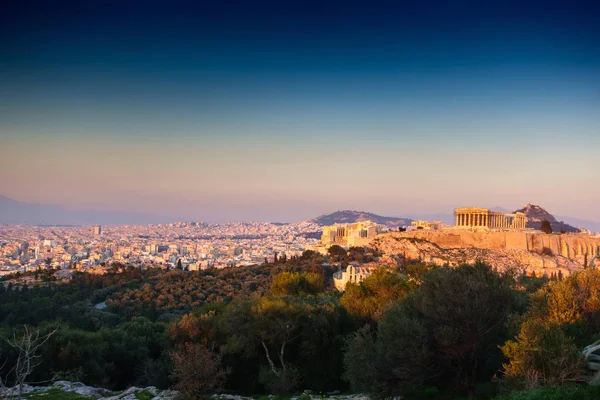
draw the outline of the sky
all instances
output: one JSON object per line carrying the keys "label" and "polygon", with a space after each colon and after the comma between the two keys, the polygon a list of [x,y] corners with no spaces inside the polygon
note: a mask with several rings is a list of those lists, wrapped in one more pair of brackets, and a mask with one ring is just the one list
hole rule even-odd
{"label": "sky", "polygon": [[426,1],[355,2],[351,1],[88,1],[66,2],[9,0],[0,13],[0,194],[21,201],[59,204],[79,208],[138,211],[213,222],[238,220],[295,221],[342,209],[363,210],[391,216],[452,212],[456,206],[519,208],[529,202],[541,205],[553,213],[600,221],[600,10],[594,2]]}

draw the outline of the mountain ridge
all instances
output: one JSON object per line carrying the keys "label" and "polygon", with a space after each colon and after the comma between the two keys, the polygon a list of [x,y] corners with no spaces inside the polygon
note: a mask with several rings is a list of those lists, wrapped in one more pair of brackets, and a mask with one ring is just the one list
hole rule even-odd
{"label": "mountain ridge", "polygon": [[566,223],[563,221],[559,221],[551,214],[541,206],[529,203],[520,209],[514,211],[514,213],[520,212],[525,214],[528,218],[527,227],[529,228],[540,229],[542,221],[547,220],[551,225],[553,232],[579,232],[579,229]]}
{"label": "mountain ridge", "polygon": [[328,214],[324,214],[311,220],[310,221],[322,226],[333,225],[337,223],[351,223],[370,220],[381,225],[384,225],[390,228],[396,228],[409,225],[413,220],[409,218],[389,217],[381,216],[370,212],[351,210],[339,210]]}
{"label": "mountain ridge", "polygon": [[72,225],[109,224],[138,225],[173,222],[174,218],[138,212],[107,210],[79,209],[75,209],[60,205],[31,203],[16,200],[0,194],[0,223],[5,224],[50,225]]}

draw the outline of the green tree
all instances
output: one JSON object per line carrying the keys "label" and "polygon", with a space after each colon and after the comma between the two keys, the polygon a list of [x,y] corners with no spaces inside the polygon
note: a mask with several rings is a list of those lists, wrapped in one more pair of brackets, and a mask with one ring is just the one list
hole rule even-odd
{"label": "green tree", "polygon": [[[440,390],[472,394],[478,380],[488,381],[501,365],[501,354],[498,348],[508,337],[508,317],[521,307],[520,298],[513,289],[514,281],[513,277],[500,275],[487,266],[479,263],[473,266],[464,265],[453,269],[446,267],[433,269],[424,274],[422,283],[415,291],[384,314],[378,327],[375,345],[377,351],[356,355],[351,352],[363,352],[358,346],[350,346],[346,358],[346,366],[352,366],[351,360],[362,357],[368,359],[375,366],[376,376],[372,380],[370,393],[375,396],[384,397],[408,394],[419,383],[436,385]],[[348,370],[349,377],[356,376],[358,363],[354,363],[354,372]],[[365,341],[369,339],[363,336],[359,340]]]}
{"label": "green tree", "polygon": [[541,222],[540,231],[541,231],[547,234],[551,234],[553,231],[552,227],[549,221],[545,219]]}
{"label": "green tree", "polygon": [[600,271],[592,270],[583,270],[560,281],[551,281],[530,296],[531,306],[522,319],[518,335],[512,340],[507,342],[501,349],[509,360],[504,366],[507,377],[525,386],[551,385],[560,384],[576,378],[581,374],[583,365],[577,351],[597,339],[596,332],[600,331]]}
{"label": "green tree", "polygon": [[331,245],[328,250],[328,254],[333,258],[337,260],[344,258],[347,254],[347,250],[346,250],[342,247],[338,245]]}
{"label": "green tree", "polygon": [[383,268],[377,268],[371,275],[358,284],[354,283],[348,283],[341,299],[340,303],[348,312],[352,316],[360,322],[374,322],[379,320],[387,309],[393,305],[396,301],[405,297],[412,291],[413,287],[406,278],[397,271]]}
{"label": "green tree", "polygon": [[317,273],[307,273],[283,272],[274,276],[270,289],[271,294],[275,296],[282,296],[291,295],[295,296],[308,295],[314,295],[323,292],[324,284],[322,276]]}

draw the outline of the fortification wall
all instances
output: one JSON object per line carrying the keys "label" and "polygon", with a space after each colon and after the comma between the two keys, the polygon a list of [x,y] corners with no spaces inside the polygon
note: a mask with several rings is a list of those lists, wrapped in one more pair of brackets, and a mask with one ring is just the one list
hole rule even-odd
{"label": "fortification wall", "polygon": [[388,234],[394,237],[415,238],[429,241],[445,249],[472,247],[493,250],[501,250],[508,249],[525,250],[540,253],[546,248],[551,250],[553,254],[560,255],[570,259],[577,259],[586,255],[590,258],[600,255],[600,238],[582,234],[564,234],[560,235],[535,232],[520,231],[471,231],[456,229],[455,230],[435,231],[396,232]]}

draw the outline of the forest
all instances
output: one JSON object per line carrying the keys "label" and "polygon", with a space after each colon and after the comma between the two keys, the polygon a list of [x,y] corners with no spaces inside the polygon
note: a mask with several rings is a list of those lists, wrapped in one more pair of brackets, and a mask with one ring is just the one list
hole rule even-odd
{"label": "forest", "polygon": [[600,271],[585,270],[565,278],[526,277],[500,273],[481,263],[450,268],[429,266],[419,262],[405,263],[396,269],[378,268],[360,284],[349,283],[343,293],[333,288],[332,273],[352,262],[361,263],[377,260],[371,249],[355,248],[346,251],[334,246],[326,256],[307,251],[301,257],[260,265],[189,272],[180,270],[142,269],[115,264],[104,276],[77,271],[69,282],[57,282],[50,271],[41,271],[36,282],[28,285],[6,278],[0,288],[0,356],[0,377],[8,386],[17,382],[13,367],[20,356],[13,343],[34,330],[47,339],[39,348],[39,364],[27,377],[27,382],[40,383],[63,379],[118,391],[133,385],[177,389],[185,400],[220,392],[254,395],[269,393],[283,396],[308,390],[314,393],[366,393],[372,398],[464,398],[493,399],[600,398],[600,390],[589,385],[581,351],[600,337]]}

